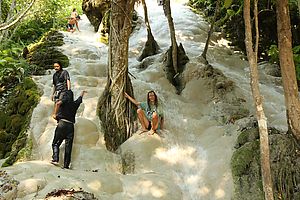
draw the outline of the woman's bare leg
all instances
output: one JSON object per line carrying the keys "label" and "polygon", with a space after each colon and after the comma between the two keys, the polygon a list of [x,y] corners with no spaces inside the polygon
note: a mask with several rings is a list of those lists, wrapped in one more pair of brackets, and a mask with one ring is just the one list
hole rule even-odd
{"label": "woman's bare leg", "polygon": [[146,117],[144,112],[140,107],[137,111],[139,121],[140,121],[142,127],[142,131],[144,132],[148,131],[149,122]]}
{"label": "woman's bare leg", "polygon": [[150,133],[152,136],[155,132],[156,134],[156,131],[158,127],[159,121],[159,117],[157,113],[155,111],[152,115],[152,120]]}

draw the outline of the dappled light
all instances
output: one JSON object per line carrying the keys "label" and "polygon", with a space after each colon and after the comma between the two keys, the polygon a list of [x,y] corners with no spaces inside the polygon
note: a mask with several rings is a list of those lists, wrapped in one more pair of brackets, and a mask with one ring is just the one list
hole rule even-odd
{"label": "dappled light", "polygon": [[175,146],[170,149],[166,150],[158,149],[157,148],[155,156],[160,159],[169,163],[172,165],[181,164],[187,165],[188,167],[192,167],[196,165],[196,163],[194,159],[193,160],[193,155],[197,153],[195,148],[191,147],[183,147]]}

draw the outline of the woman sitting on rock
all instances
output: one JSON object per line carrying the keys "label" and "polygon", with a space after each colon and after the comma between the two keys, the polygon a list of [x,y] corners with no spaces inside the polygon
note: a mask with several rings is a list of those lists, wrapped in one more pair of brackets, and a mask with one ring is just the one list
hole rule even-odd
{"label": "woman sitting on rock", "polygon": [[147,95],[147,102],[139,102],[130,96],[125,92],[125,97],[127,98],[134,104],[138,107],[137,111],[138,117],[142,127],[142,131],[140,134],[144,132],[151,131],[148,133],[152,135],[156,133],[157,129],[163,129],[164,121],[164,117],[162,109],[158,102],[157,94],[153,91],[149,91]]}

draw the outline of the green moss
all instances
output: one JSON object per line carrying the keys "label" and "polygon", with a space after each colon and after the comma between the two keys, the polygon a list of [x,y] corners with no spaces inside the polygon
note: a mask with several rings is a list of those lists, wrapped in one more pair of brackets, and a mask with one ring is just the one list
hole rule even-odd
{"label": "green moss", "polygon": [[7,154],[11,149],[12,144],[16,138],[17,137],[13,134],[7,132],[3,130],[0,130],[0,155],[2,159],[3,157],[7,156]]}
{"label": "green moss", "polygon": [[[5,123],[2,123],[2,128],[5,124],[5,129],[1,132],[6,132],[9,137],[9,142],[6,142],[7,148],[2,148],[0,154],[1,158],[8,157],[3,165],[4,166],[8,166],[14,163],[18,157],[19,158],[24,157],[24,155],[27,155],[31,148],[26,147],[27,137],[28,137],[26,133],[29,126],[31,116],[33,109],[39,101],[40,93],[36,85],[32,79],[27,76],[20,84],[15,87],[9,98],[8,104],[4,112],[0,115],[1,119],[5,119]],[[2,147],[1,144],[8,139],[0,138],[0,148]],[[25,148],[28,150],[20,151]],[[18,155],[19,151],[22,155]],[[28,153],[24,154],[24,151]]]}
{"label": "green moss", "polygon": [[9,118],[11,118],[11,122],[9,127],[7,127],[7,131],[8,131],[14,134],[18,134],[21,130],[23,125],[24,120],[22,115],[18,114],[14,114],[16,115],[13,115]]}
{"label": "green moss", "polygon": [[2,112],[0,112],[0,130],[3,129],[7,128],[6,127],[6,123],[8,122],[9,118],[9,117],[6,113]]}
{"label": "green moss", "polygon": [[252,128],[248,129],[244,131],[238,136],[237,141],[235,147],[237,148],[245,144],[245,143],[254,141],[258,139],[259,139],[259,133],[258,128]]}
{"label": "green moss", "polygon": [[36,43],[31,45],[28,47],[29,51],[29,53],[27,56],[27,60],[28,60],[30,64],[35,65],[38,67],[37,74],[44,74],[44,71],[48,69],[52,69],[53,68],[53,64],[55,61],[59,61],[62,63],[63,67],[65,67],[69,66],[69,61],[68,57],[59,51],[54,47],[59,46],[60,46],[64,44],[63,39],[63,35],[57,31],[50,31],[42,37],[40,41]]}
{"label": "green moss", "polygon": [[134,173],[135,167],[135,154],[133,152],[129,151],[128,151],[124,153],[123,153],[121,157],[121,170],[122,174],[130,174]]}
{"label": "green moss", "polygon": [[231,162],[231,166],[235,188],[234,196],[233,200],[241,200],[239,199],[248,200],[262,200],[264,199],[261,179],[260,166],[259,140],[255,140],[257,141],[248,142],[235,151],[232,157]]}
{"label": "green moss", "polygon": [[231,162],[232,172],[233,176],[238,177],[248,173],[250,167],[253,160],[258,160],[259,158],[259,151],[258,153],[259,147],[259,142],[257,141],[258,142],[247,143],[237,150],[234,153],[232,157]]}
{"label": "green moss", "polygon": [[32,139],[28,139],[28,140],[25,147],[20,150],[16,158],[16,160],[20,161],[24,161],[29,159],[30,158],[33,146],[33,144]]}
{"label": "green moss", "polygon": [[[269,128],[268,131],[269,135],[271,172],[272,174],[274,200],[282,200],[280,199],[290,200],[299,199],[299,190],[298,190],[300,179],[300,164],[299,151],[300,153],[299,145],[291,134],[283,133],[273,128]],[[242,132],[238,138],[237,143],[238,148],[233,154],[231,164],[235,190],[233,200],[253,200],[253,199],[257,200],[264,199],[261,174],[260,153],[259,138],[258,140],[259,134],[257,128],[252,128]]]}

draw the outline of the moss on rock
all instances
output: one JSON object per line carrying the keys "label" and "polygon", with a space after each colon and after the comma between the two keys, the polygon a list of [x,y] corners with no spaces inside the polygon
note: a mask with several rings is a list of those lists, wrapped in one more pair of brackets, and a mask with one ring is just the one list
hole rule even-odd
{"label": "moss on rock", "polygon": [[[299,199],[300,195],[299,189],[300,177],[300,159],[299,154],[300,151],[299,146],[291,134],[282,133],[274,128],[269,128],[270,158],[271,169],[273,184],[274,199],[278,200],[282,199],[289,200]],[[244,131],[238,136],[236,147],[237,149],[232,156],[231,165],[235,188],[233,200],[241,200],[239,199],[248,200],[263,200],[264,198],[261,175],[260,153],[259,138],[259,134],[258,129],[253,127],[253,128]]]}
{"label": "moss on rock", "polygon": [[52,69],[53,67],[53,63],[57,60],[61,62],[64,67],[67,67],[69,64],[69,60],[67,56],[62,53],[55,47],[64,45],[63,38],[63,34],[57,31],[50,31],[44,35],[39,42],[36,43],[29,46],[28,49],[29,52],[27,56],[27,60],[28,60],[30,64],[38,66],[34,74],[44,74],[44,71],[48,69]]}
{"label": "moss on rock", "polygon": [[235,147],[238,148],[242,146],[248,142],[252,142],[258,139],[259,139],[259,135],[258,128],[251,128],[249,129],[248,129],[244,131],[238,136]]}
{"label": "moss on rock", "polygon": [[19,151],[25,147],[27,140],[27,136],[26,132],[28,128],[31,116],[33,109],[37,104],[40,98],[40,93],[36,85],[32,79],[26,76],[22,82],[14,88],[14,90],[9,98],[8,104],[5,109],[0,115],[0,130],[1,134],[0,141],[0,158],[4,158],[8,157],[3,165],[3,166],[7,166],[12,164],[16,161]]}

